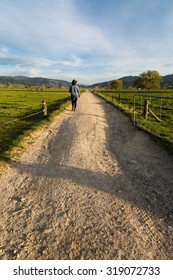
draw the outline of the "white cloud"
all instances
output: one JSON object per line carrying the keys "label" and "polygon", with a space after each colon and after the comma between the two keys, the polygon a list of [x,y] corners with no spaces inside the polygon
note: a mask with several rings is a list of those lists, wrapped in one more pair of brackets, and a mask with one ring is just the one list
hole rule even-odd
{"label": "white cloud", "polygon": [[41,75],[41,71],[37,70],[39,69],[33,69],[33,68],[29,70],[27,76],[30,77],[39,77]]}
{"label": "white cloud", "polygon": [[[148,69],[156,69],[164,74],[172,72],[171,68],[173,53],[173,44],[172,40],[173,30],[171,4],[169,10],[160,0],[152,2],[148,0],[143,1],[131,0],[129,6],[127,2],[88,0],[87,3],[83,0],[37,0],[33,1],[29,0],[22,1],[18,0],[8,0],[4,1],[0,1],[0,43],[0,74],[44,76],[55,78],[70,79],[74,76],[83,82],[98,81],[106,79],[112,79],[116,76],[118,78],[124,75],[138,74]],[[164,10],[161,17],[158,14],[158,8],[160,4]],[[84,3],[86,9],[82,9]]]}
{"label": "white cloud", "polygon": [[86,67],[89,65],[85,63],[84,62],[82,58],[81,60],[81,58],[74,55],[72,55],[72,56],[65,60],[55,61],[55,64],[59,65],[58,64],[66,66],[77,67]]}
{"label": "white cloud", "polygon": [[[86,22],[82,18],[77,12],[77,8],[74,0],[68,0],[64,1],[60,0],[55,1],[42,1],[42,2],[35,0],[34,3],[30,1],[25,1],[25,5],[20,3],[11,2],[10,6],[3,4],[4,15],[0,16],[1,25],[0,32],[6,43],[10,44],[22,50],[33,52],[38,54],[40,50],[44,53],[51,53],[56,54],[59,52],[71,50],[80,51],[86,51],[105,50],[110,48],[110,44],[105,39],[105,35],[101,29]],[[4,28],[6,25],[6,31]]]}

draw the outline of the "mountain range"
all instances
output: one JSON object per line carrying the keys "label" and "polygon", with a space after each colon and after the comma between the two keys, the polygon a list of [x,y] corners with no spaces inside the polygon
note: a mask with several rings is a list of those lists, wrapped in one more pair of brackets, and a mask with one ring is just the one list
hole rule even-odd
{"label": "mountain range", "polygon": [[[169,75],[162,76],[162,80],[160,84],[162,88],[173,88],[173,74],[169,74]],[[124,89],[125,88],[129,88],[134,86],[133,85],[134,81],[140,76],[126,76],[121,78],[118,80],[122,80],[123,84]],[[97,83],[90,86],[88,87],[94,87],[105,88],[109,88],[111,84],[112,80],[110,81],[109,81],[101,83]]]}
{"label": "mountain range", "polygon": [[15,77],[9,76],[0,76],[0,84],[4,84],[21,85],[29,86],[44,87],[42,86],[51,87],[59,87],[57,88],[65,87],[69,87],[70,84],[71,83],[63,80],[51,79],[47,78],[37,77],[32,78],[23,76],[13,76]]}
{"label": "mountain range", "polygon": [[[63,80],[44,78],[38,77],[33,78],[22,76],[13,76],[15,77],[9,76],[0,76],[0,84],[24,85],[27,86],[35,86],[42,87],[40,86],[53,87],[57,87],[59,88],[64,87],[68,87],[72,83],[67,81]],[[173,74],[168,74],[170,75],[162,76],[161,87],[172,88],[173,88]],[[124,88],[128,88],[132,87],[134,82],[138,77],[139,76],[124,76],[126,77],[118,78],[123,81],[123,86]],[[90,85],[85,85],[79,84],[79,86],[83,87],[94,88],[92,87],[106,88],[110,87],[112,80],[111,81],[107,81]]]}

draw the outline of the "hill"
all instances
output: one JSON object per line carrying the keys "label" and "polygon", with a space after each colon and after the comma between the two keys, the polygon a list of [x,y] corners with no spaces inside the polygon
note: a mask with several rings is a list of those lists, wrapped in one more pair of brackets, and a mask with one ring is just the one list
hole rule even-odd
{"label": "hill", "polygon": [[161,82],[161,87],[168,87],[173,88],[173,74],[168,74],[170,75],[163,76],[163,80]]}
{"label": "hill", "polygon": [[[134,82],[138,77],[139,76],[126,76],[119,79],[122,80],[123,83],[123,87],[127,88],[132,87]],[[105,88],[110,87],[112,81],[113,80],[101,83],[95,83],[97,84],[90,85],[90,87],[94,87]]]}
{"label": "hill", "polygon": [[[44,78],[40,77],[31,78],[23,76],[13,76],[15,77],[9,76],[0,76],[0,84],[7,84],[9,83],[13,85],[17,85],[34,86],[38,86],[55,87],[59,88],[64,87],[68,87],[72,83],[67,81],[63,80]],[[173,88],[173,74],[168,74],[170,75],[162,76],[161,87],[172,88]],[[134,81],[139,77],[137,76],[124,76],[126,77],[118,78],[123,81],[123,86],[124,88],[128,88],[133,87],[133,85]],[[111,84],[112,80],[111,81],[107,81],[86,86],[82,85],[79,86],[81,87],[85,87],[92,88],[96,87],[103,88],[109,88]]]}
{"label": "hill", "polygon": [[[123,83],[123,87],[126,88],[133,87],[133,85],[134,81],[139,77],[137,76],[124,76],[126,77],[119,78]],[[170,75],[162,76],[161,87],[172,88],[173,88],[173,74],[168,74]],[[95,87],[104,88],[110,87],[112,80],[110,81],[100,83],[96,83],[92,85],[88,86],[91,88]]]}
{"label": "hill", "polygon": [[23,76],[14,76],[16,77],[8,76],[0,76],[0,84],[5,84],[9,83],[13,85],[17,85],[34,86],[38,86],[55,87],[59,87],[57,88],[65,87],[69,87],[70,84],[71,83],[63,80],[51,79],[38,77],[32,78],[27,77]]}

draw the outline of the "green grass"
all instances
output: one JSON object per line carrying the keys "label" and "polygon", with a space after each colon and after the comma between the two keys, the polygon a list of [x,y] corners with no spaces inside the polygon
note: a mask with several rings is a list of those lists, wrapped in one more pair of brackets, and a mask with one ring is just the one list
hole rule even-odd
{"label": "green grass", "polygon": [[[53,116],[63,109],[63,105],[64,106],[69,103],[69,94],[68,90],[64,89],[58,90],[46,90],[40,91],[36,90],[16,89],[7,89],[1,88],[0,91],[0,158],[3,159],[8,152],[12,147],[20,145],[22,138],[28,134],[39,126],[44,124],[51,120]],[[48,114],[45,118],[42,111],[42,100],[46,100],[48,107]],[[33,114],[38,112],[42,113],[28,117],[26,116]]]}
{"label": "green grass", "polygon": [[[169,90],[146,91],[122,90],[95,90],[94,92],[101,97],[111,103],[122,111],[129,116],[132,122],[139,127],[148,132],[162,139],[162,141],[170,142],[171,147],[172,146],[173,140],[173,91]],[[143,117],[144,111],[144,105],[146,98],[150,103],[150,108],[162,121],[158,121],[149,113],[147,120]],[[134,120],[134,99],[135,101],[135,123]],[[160,98],[161,95],[165,98]]]}

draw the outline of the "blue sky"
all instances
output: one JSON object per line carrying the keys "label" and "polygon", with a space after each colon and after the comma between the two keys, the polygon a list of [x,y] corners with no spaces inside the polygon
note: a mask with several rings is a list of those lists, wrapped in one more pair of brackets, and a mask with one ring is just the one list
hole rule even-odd
{"label": "blue sky", "polygon": [[173,70],[173,0],[22,0],[0,0],[0,75],[6,75],[13,76],[20,75],[32,77],[43,77],[67,80],[77,79],[79,83],[91,84],[97,82],[106,81],[123,77],[129,75],[138,75],[143,72],[149,70],[157,70],[161,75],[172,74]]}

